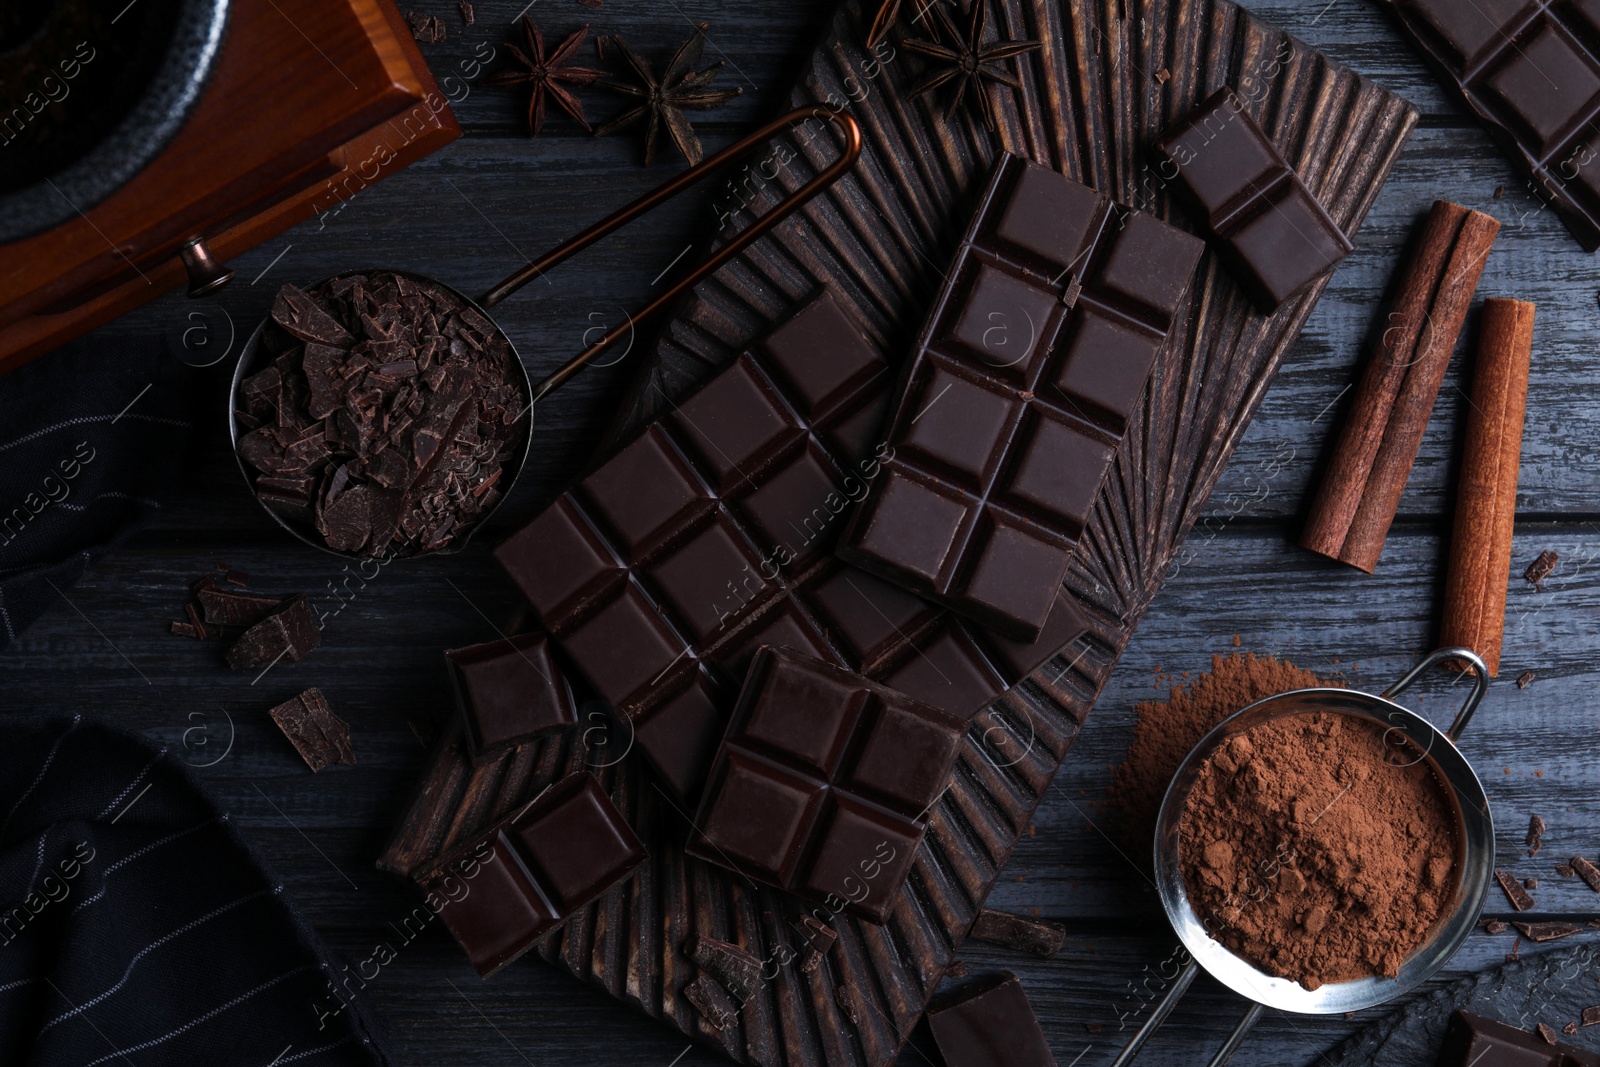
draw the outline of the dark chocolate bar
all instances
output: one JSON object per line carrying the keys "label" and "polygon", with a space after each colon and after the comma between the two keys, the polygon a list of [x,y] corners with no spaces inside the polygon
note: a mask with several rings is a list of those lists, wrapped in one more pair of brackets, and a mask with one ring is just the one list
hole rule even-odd
{"label": "dark chocolate bar", "polygon": [[1224,87],[1163,133],[1153,148],[1163,181],[1175,181],[1199,213],[1225,263],[1261,311],[1269,313],[1329,272],[1354,249],[1352,243],[1316,199],[1231,89]]}
{"label": "dark chocolate bar", "polygon": [[947,785],[967,728],[964,720],[853,673],[788,649],[764,647],[755,655],[707,785],[686,850],[693,856],[879,924],[887,918],[926,829],[926,814]]}
{"label": "dark chocolate bar", "polygon": [[1542,1036],[1484,1017],[1458,1010],[1451,1018],[1436,1067],[1600,1067],[1600,1055],[1564,1044],[1553,1044]]}
{"label": "dark chocolate bar", "polygon": [[629,876],[647,857],[643,845],[592,774],[582,771],[559,781],[483,833],[443,855],[417,880],[480,976],[486,977],[518,957],[583,907]]}
{"label": "dark chocolate bar", "polygon": [[952,608],[1015,640],[1034,641],[1053,610],[1061,582],[1120,440],[1183,299],[1204,246],[1199,240],[1154,218],[1127,209],[1055,172],[1005,153],[996,168],[915,349],[890,427],[884,473],[849,519],[839,557]]}
{"label": "dark chocolate bar", "polygon": [[1019,980],[1007,971],[975,980],[935,999],[926,1014],[930,1029],[946,1067],[1055,1067],[1056,1063]]}
{"label": "dark chocolate bar", "polygon": [[470,755],[476,760],[488,754],[567,727],[578,721],[570,686],[551,657],[547,637],[541,633],[528,633],[451,651],[445,653]]}
{"label": "dark chocolate bar", "polygon": [[902,590],[831,558],[844,512],[882,472],[878,432],[891,387],[887,363],[825,291],[558,499],[494,552],[573,665],[633,728],[633,741],[681,797],[693,802],[722,735],[751,655],[763,644],[792,646],[968,719],[1085,631],[1072,596],[1058,590],[1044,633],[1027,644],[1000,639]]}
{"label": "dark chocolate bar", "polygon": [[1463,102],[1482,121],[1507,154],[1530,179],[1530,186],[1553,205],[1586,251],[1600,249],[1600,6],[1590,0],[1384,0],[1394,11],[1402,28]]}

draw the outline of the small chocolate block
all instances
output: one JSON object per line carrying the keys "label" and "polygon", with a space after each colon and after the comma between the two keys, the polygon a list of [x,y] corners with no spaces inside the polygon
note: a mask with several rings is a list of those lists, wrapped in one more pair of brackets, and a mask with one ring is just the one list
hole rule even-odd
{"label": "small chocolate block", "polygon": [[1600,1067],[1600,1054],[1553,1042],[1542,1036],[1491,1019],[1458,1010],[1452,1017],[1437,1062],[1437,1067]]}
{"label": "small chocolate block", "polygon": [[1221,255],[1262,312],[1269,313],[1334,268],[1354,247],[1270,141],[1232,89],[1223,88],[1162,134],[1154,149],[1164,179],[1175,179],[1199,211]]}
{"label": "small chocolate block", "polygon": [[926,813],[946,787],[965,732],[963,720],[853,673],[787,649],[763,648],[755,655],[686,848],[689,854],[880,924],[886,920],[926,828]]}
{"label": "small chocolate block", "polygon": [[356,761],[350,742],[348,728],[333,712],[319,689],[311,688],[270,710],[269,714],[314,773],[331,763],[354,765]]}
{"label": "small chocolate block", "polygon": [[[979,587],[1047,607],[1049,623],[1035,640],[1008,641],[832,557],[850,506],[885,475],[882,426],[892,382],[888,364],[829,292],[822,292],[613,455],[495,550],[497,560],[532,604],[542,626],[576,669],[631,727],[633,742],[689,810],[695,805],[752,657],[762,645],[785,645],[886,683],[967,720],[1079,636],[1087,626],[1070,595],[1055,588],[1059,575],[1036,584],[1000,566],[983,573]],[[994,559],[1031,559],[1010,526],[996,529]],[[1025,481],[1037,493],[1048,493],[1049,472],[1036,469]]]}
{"label": "small chocolate block", "polygon": [[297,594],[284,601],[278,609],[243,632],[226,653],[227,664],[234,669],[265,669],[281,662],[298,662],[320,643],[320,628],[304,594]]}
{"label": "small chocolate block", "polygon": [[578,717],[569,685],[551,657],[545,634],[530,633],[445,652],[470,756],[476,761],[488,754],[573,725]]}
{"label": "small chocolate block", "polygon": [[999,972],[963,985],[950,993],[936,997],[927,1012],[929,1026],[946,1067],[1055,1067],[1056,1063],[1019,980],[1008,972]]}
{"label": "small chocolate block", "polygon": [[1559,211],[1571,232],[1589,252],[1600,246],[1600,139],[1595,132],[1600,113],[1600,7],[1592,0],[1471,0],[1383,0],[1396,14],[1400,25],[1454,93],[1477,116],[1506,153],[1531,180],[1529,184]]}
{"label": "small chocolate block", "polygon": [[559,781],[483,833],[438,858],[428,870],[416,876],[423,888],[443,902],[438,912],[480,976],[486,977],[515,959],[582,908],[630,875],[647,858],[643,845],[592,774],[582,771]]}
{"label": "small chocolate block", "polygon": [[918,342],[887,435],[892,451],[866,498],[852,513],[837,555],[1016,640],[1036,641],[1055,607],[1058,590],[1111,463],[1187,290],[1203,247],[1194,237],[1151,217],[1132,212],[1051,170],[1006,154],[1000,161]]}

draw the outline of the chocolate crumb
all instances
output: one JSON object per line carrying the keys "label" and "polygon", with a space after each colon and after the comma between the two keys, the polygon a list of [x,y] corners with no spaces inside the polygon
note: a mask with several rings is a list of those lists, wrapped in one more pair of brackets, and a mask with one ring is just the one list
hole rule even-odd
{"label": "chocolate crumb", "polygon": [[1103,1025],[1099,1023],[1085,1023],[1085,1028],[1086,1032],[1092,1034],[1097,1034],[1103,1032]]}
{"label": "chocolate crumb", "polygon": [[1530,910],[1534,905],[1534,900],[1517,880],[1506,872],[1496,870],[1493,875],[1514,908],[1519,911]]}
{"label": "chocolate crumb", "polygon": [[354,765],[356,761],[350,742],[347,725],[334,714],[319,689],[311,688],[270,710],[269,714],[314,773],[331,763]]}
{"label": "chocolate crumb", "polygon": [[1162,68],[1155,72],[1154,79],[1158,84],[1164,85],[1171,79],[1170,71],[1166,68]]}
{"label": "chocolate crumb", "polygon": [[1582,1010],[1580,1019],[1581,1025],[1585,1027],[1597,1025],[1600,1025],[1600,1005],[1587,1007]]}
{"label": "chocolate crumb", "polygon": [[859,1026],[859,1019],[853,1003],[848,995],[849,987],[842,984],[835,988],[834,998],[839,1008],[852,1025]]}
{"label": "chocolate crumb", "polygon": [[445,27],[441,19],[434,16],[408,10],[404,16],[415,40],[421,43],[436,43],[446,40]]}
{"label": "chocolate crumb", "polygon": [[1568,922],[1532,922],[1528,923],[1514,922],[1513,925],[1528,939],[1538,943],[1565,938],[1582,931],[1582,927]]}
{"label": "chocolate crumb", "polygon": [[720,983],[736,1002],[742,1003],[748,1000],[760,983],[762,966],[760,959],[737,945],[704,936],[697,936],[692,944],[688,955],[705,973]]}
{"label": "chocolate crumb", "polygon": [[1525,836],[1525,844],[1528,849],[1528,856],[1532,857],[1536,855],[1542,846],[1542,839],[1547,826],[1541,816],[1535,814],[1530,817],[1529,827]]}
{"label": "chocolate crumb", "polygon": [[1481,921],[1484,930],[1491,935],[1497,935],[1506,932],[1509,927],[1505,921],[1496,919],[1486,919]]}
{"label": "chocolate crumb", "polygon": [[1546,1023],[1540,1022],[1537,1026],[1537,1034],[1547,1043],[1553,1045],[1558,1044],[1558,1036],[1555,1030]]}
{"label": "chocolate crumb", "polygon": [[463,24],[467,26],[473,25],[475,21],[475,13],[473,4],[466,0],[458,0],[458,8]]}
{"label": "chocolate crumb", "polygon": [[1025,951],[1044,958],[1051,958],[1058,952],[1065,940],[1065,931],[1062,926],[988,908],[982,908],[968,934],[973,939],[1020,951]]}
{"label": "chocolate crumb", "polygon": [[703,1022],[712,1030],[719,1033],[725,1030],[735,1022],[737,1012],[723,987],[707,975],[702,974],[684,988],[684,995],[700,1014]]}
{"label": "chocolate crumb", "polygon": [[1562,1032],[1569,1035],[1576,1034],[1578,1031],[1578,1025],[1573,1022],[1569,1022],[1562,1027]]}
{"label": "chocolate crumb", "polygon": [[1560,863],[1555,866],[1556,873],[1561,877],[1571,877],[1575,874],[1574,869],[1570,863]]}
{"label": "chocolate crumb", "polygon": [[1503,198],[1505,193],[1505,185],[1498,185],[1492,197],[1496,200],[1499,200]]}
{"label": "chocolate crumb", "polygon": [[1542,584],[1555,570],[1560,558],[1557,552],[1546,550],[1541,552],[1525,571],[1525,580],[1534,585],[1536,591],[1543,592]]}
{"label": "chocolate crumb", "polygon": [[1593,891],[1600,893],[1600,868],[1585,858],[1581,857],[1573,857],[1569,862],[1572,869]]}
{"label": "chocolate crumb", "polygon": [[1537,890],[1539,886],[1538,879],[1530,877],[1523,880],[1523,884],[1524,888],[1530,891]]}
{"label": "chocolate crumb", "polygon": [[968,972],[964,962],[958,959],[954,959],[947,967],[944,975],[949,978],[963,978],[967,976]]}
{"label": "chocolate crumb", "polygon": [[1523,671],[1519,674],[1516,680],[1516,684],[1519,689],[1524,689],[1536,679],[1536,674],[1532,669]]}

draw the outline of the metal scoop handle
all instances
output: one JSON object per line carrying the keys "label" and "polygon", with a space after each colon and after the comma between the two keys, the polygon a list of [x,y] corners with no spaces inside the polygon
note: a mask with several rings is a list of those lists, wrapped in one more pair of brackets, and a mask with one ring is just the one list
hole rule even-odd
{"label": "metal scoop handle", "polygon": [[1412,684],[1428,668],[1447,661],[1457,660],[1466,662],[1475,675],[1474,688],[1452,723],[1446,735],[1453,744],[1458,741],[1488,690],[1490,678],[1488,668],[1480,656],[1471,650],[1460,647],[1438,649],[1428,655],[1380,695],[1384,698],[1392,700]]}
{"label": "metal scoop handle", "polygon": [[812,104],[783,115],[593,225],[518,270],[483,295],[478,302],[485,308],[493,307],[527,283],[622,226],[731,163],[784,129],[816,117],[833,123],[844,136],[844,150],[833,163],[730,240],[703,263],[563,366],[532,388],[530,405],[567,381],[613,343],[632,332],[633,325],[655,313],[732,258],[840,177],[857,159],[863,146],[861,129],[852,117]]}

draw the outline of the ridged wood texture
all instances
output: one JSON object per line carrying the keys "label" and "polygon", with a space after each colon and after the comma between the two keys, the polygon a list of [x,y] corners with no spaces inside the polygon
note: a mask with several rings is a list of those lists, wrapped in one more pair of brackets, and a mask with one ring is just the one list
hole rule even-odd
{"label": "ridged wood texture", "polygon": [[[823,966],[808,976],[783,960],[801,904],[681,854],[685,818],[632,760],[601,768],[627,741],[590,721],[590,732],[518,749],[474,770],[451,735],[443,739],[379,866],[405,873],[562,773],[585,763],[597,770],[653,851],[638,876],[585,911],[540,950],[547,959],[740,1062],[815,1067],[875,1067],[893,1062],[1027,822],[1321,291],[1321,286],[1267,318],[1256,314],[1211,254],[1206,255],[1181,322],[1132,424],[1067,581],[1092,618],[1092,633],[978,716],[889,924],[834,920],[840,939]],[[946,123],[941,105],[904,97],[923,69],[899,43],[917,6],[910,0],[877,65],[864,50],[860,0],[848,0],[791,99],[846,104],[866,131],[866,151],[852,174],[702,285],[675,315],[614,431],[634,429],[825,283],[855,308],[892,360],[906,352],[998,148],[1024,154],[1131,204],[1183,222],[1143,156],[1154,134],[1220,85],[1231,84],[1333,217],[1354,235],[1416,121],[1410,105],[1222,0],[1137,1],[1004,0],[991,8],[990,35],[1044,41],[1043,49],[1018,61],[1024,90],[1000,92],[1002,129],[991,135],[969,114]],[[696,933],[732,941],[771,961],[769,975],[728,1032],[707,1029],[681,991],[698,973],[682,951]],[[794,137],[795,159],[771,180],[724,192],[758,213],[833,157],[832,136]]]}

